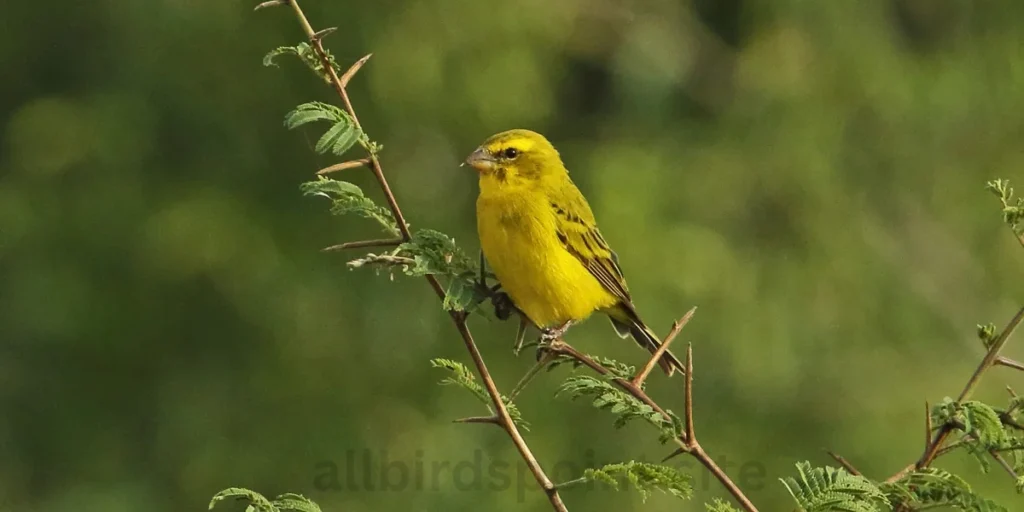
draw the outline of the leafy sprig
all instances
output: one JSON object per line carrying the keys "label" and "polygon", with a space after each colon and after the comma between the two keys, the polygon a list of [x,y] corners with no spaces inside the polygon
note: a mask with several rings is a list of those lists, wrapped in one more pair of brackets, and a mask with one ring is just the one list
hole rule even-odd
{"label": "leafy sprig", "polygon": [[285,128],[294,129],[304,125],[318,121],[326,121],[332,124],[329,129],[320,137],[315,146],[315,151],[322,154],[329,152],[340,157],[357,143],[369,148],[369,139],[346,111],[336,106],[320,102],[309,102],[300,105],[286,115],[284,121]]}
{"label": "leafy sprig", "polygon": [[[263,59],[263,65],[269,67],[278,67],[276,58],[283,55],[292,55],[296,57],[318,76],[320,76],[325,82],[330,83],[331,79],[315,50],[306,41],[294,46],[285,46],[279,47],[267,53]],[[328,50],[324,49],[325,54],[330,64],[335,70],[336,74],[342,72],[333,55]]]}
{"label": "leafy sprig", "polygon": [[1003,220],[1013,231],[1016,235],[1021,236],[1024,232],[1024,228],[1022,228],[1022,221],[1024,221],[1024,197],[1014,197],[1014,190],[1010,185],[1008,180],[997,179],[987,183],[986,188],[1000,199],[1002,207]]}
{"label": "leafy sprig", "polygon": [[886,496],[874,483],[861,476],[854,475],[842,468],[824,467],[812,467],[809,462],[805,461],[796,464],[798,476],[781,479],[783,484],[803,512],[830,512],[836,510],[850,512],[875,512],[888,511],[892,509]]}
{"label": "leafy sprig", "polygon": [[[483,387],[478,383],[473,373],[466,365],[453,360],[442,358],[435,358],[430,361],[432,367],[446,370],[450,373],[438,383],[442,385],[451,385],[463,388],[468,391],[482,403],[486,406],[490,414],[494,414],[490,399]],[[525,430],[529,430],[529,423],[524,420],[516,405],[503,395],[502,400],[511,418],[516,425]]]}
{"label": "leafy sprig", "polygon": [[880,484],[879,488],[884,492],[889,503],[898,510],[920,510],[944,507],[948,507],[967,512],[1007,512],[1007,509],[990,500],[981,497],[974,493],[969,484],[958,476],[939,468],[929,467],[913,471],[896,482]]}
{"label": "leafy sprig", "polygon": [[637,419],[643,420],[658,428],[660,432],[659,441],[664,443],[681,436],[684,428],[682,420],[672,412],[667,410],[668,418],[633,396],[624,392],[605,379],[601,379],[586,375],[573,375],[566,379],[557,390],[556,395],[567,394],[574,400],[580,398],[591,398],[593,407],[608,410],[617,416],[614,425],[618,428],[623,427],[631,421]]}
{"label": "leafy sprig", "polygon": [[320,507],[312,501],[299,494],[287,493],[278,496],[271,501],[260,493],[244,488],[233,487],[225,489],[217,493],[211,500],[208,507],[211,511],[221,501],[231,499],[248,503],[246,512],[321,512]]}
{"label": "leafy sprig", "polygon": [[354,214],[376,222],[389,235],[398,236],[399,232],[398,226],[390,211],[378,205],[371,199],[364,194],[361,188],[349,182],[334,180],[321,176],[315,181],[307,182],[300,185],[300,189],[304,195],[325,197],[331,201],[331,213],[335,215]]}
{"label": "leafy sprig", "polygon": [[584,471],[584,475],[579,479],[570,483],[599,482],[607,484],[618,491],[623,484],[637,490],[641,494],[641,499],[645,502],[655,490],[660,491],[680,499],[689,499],[693,493],[690,476],[682,473],[676,469],[668,466],[635,461],[610,464],[597,468],[589,468]]}

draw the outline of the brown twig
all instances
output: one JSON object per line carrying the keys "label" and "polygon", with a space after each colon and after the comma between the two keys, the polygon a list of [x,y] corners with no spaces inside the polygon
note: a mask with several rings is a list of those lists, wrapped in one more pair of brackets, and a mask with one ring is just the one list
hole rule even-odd
{"label": "brown twig", "polygon": [[1020,478],[1012,466],[1000,453],[995,450],[990,450],[989,453],[1015,481]]}
{"label": "brown twig", "polygon": [[933,422],[930,404],[927,400],[925,403],[925,414],[924,447],[925,451],[929,449],[930,445],[933,428]]}
{"label": "brown twig", "polygon": [[[685,424],[684,430],[674,441],[680,447],[663,460],[667,460],[677,455],[685,453],[693,457],[709,470],[743,508],[746,512],[754,512],[758,510],[742,491],[703,449],[698,441],[694,430],[692,388],[693,370],[692,347],[688,345],[685,366],[684,394]],[[556,340],[548,347],[552,352],[567,356],[588,367],[602,376],[608,376],[612,374],[610,369],[561,340]],[[633,397],[650,407],[668,421],[672,421],[671,416],[642,389],[632,381],[616,377],[610,381]],[[685,323],[682,318],[678,323]]]}
{"label": "brown twig", "polygon": [[846,459],[840,455],[832,451],[826,450],[826,453],[850,473],[857,476],[862,476],[862,473],[855,467]]}
{"label": "brown twig", "polygon": [[[515,425],[485,364],[466,323],[466,313],[449,311],[449,315],[458,331],[473,361],[485,389],[493,404],[495,412],[495,421],[508,435],[536,480],[545,493],[554,510],[561,512],[568,512],[556,488],[541,467]],[[362,129],[346,90],[347,83],[370,57],[369,54],[353,64],[340,78],[335,70],[322,44],[321,38],[323,34],[314,31],[299,5],[297,0],[281,0],[260,4],[265,7],[287,3],[291,6],[305,34],[321,62],[330,81],[357,129]],[[412,237],[408,224],[386,179],[376,154],[369,152],[368,163],[398,225],[402,241],[409,241]],[[441,301],[445,298],[445,292],[440,283],[434,276],[428,274],[425,278]]]}
{"label": "brown twig", "polygon": [[998,356],[995,361],[995,364],[1019,370],[1024,372],[1024,363],[1015,360],[1004,356]]}
{"label": "brown twig", "polygon": [[632,380],[633,385],[642,388],[645,381],[653,369],[668,350],[670,345],[685,326],[696,311],[696,306],[688,311],[681,319],[673,323],[673,327],[663,341],[661,346],[656,350],[643,368]]}

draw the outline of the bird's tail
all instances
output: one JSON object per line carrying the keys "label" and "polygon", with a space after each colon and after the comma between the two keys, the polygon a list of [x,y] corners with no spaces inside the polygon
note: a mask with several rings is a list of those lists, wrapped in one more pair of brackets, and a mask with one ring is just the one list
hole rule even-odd
{"label": "bird's tail", "polygon": [[[609,312],[610,319],[616,331],[621,338],[631,337],[641,346],[654,354],[662,345],[660,340],[639,318],[634,311],[617,309],[613,312]],[[658,362],[663,371],[670,377],[676,369],[684,371],[684,365],[670,351],[666,350]]]}

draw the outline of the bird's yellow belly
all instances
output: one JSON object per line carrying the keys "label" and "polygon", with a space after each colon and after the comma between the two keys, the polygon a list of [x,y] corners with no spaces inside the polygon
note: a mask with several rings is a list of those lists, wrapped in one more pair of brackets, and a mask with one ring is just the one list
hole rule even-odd
{"label": "bird's yellow belly", "polygon": [[[558,239],[553,214],[547,219],[545,210],[529,211],[529,205],[488,205],[482,197],[478,207],[478,228],[482,249],[490,267],[501,283],[503,289],[522,312],[538,327],[555,327],[570,320],[577,321],[584,319],[597,309],[611,306],[617,301],[597,280],[576,257],[567,251]],[[548,207],[546,201],[540,206]]]}

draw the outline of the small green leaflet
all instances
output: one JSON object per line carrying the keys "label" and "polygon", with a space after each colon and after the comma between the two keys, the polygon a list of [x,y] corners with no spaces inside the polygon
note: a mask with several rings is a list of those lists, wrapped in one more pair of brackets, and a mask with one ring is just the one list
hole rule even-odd
{"label": "small green leaflet", "polygon": [[286,115],[284,121],[285,128],[292,129],[316,121],[328,121],[333,125],[321,136],[315,146],[315,150],[319,153],[329,153],[341,156],[357,143],[368,146],[369,142],[362,131],[356,126],[354,121],[349,114],[342,109],[332,105],[320,102],[308,102],[300,105]]}

